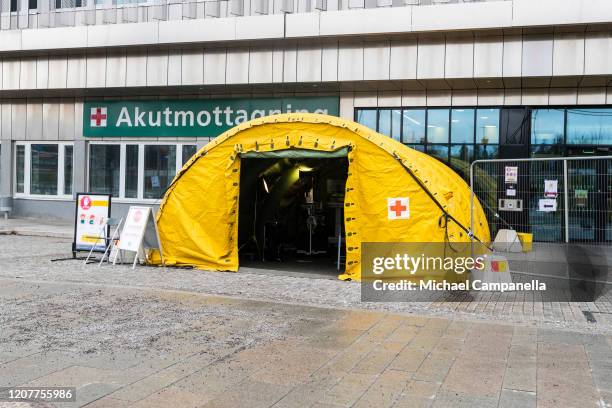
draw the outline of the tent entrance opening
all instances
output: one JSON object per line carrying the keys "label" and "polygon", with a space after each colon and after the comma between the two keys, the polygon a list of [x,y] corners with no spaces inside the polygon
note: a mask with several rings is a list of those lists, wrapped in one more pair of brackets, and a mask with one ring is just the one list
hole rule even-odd
{"label": "tent entrance opening", "polygon": [[329,152],[291,150],[287,152],[271,152],[241,155],[238,238],[240,265],[294,271],[336,272],[344,269],[345,254],[343,213],[345,188],[348,171],[348,162],[345,151]]}

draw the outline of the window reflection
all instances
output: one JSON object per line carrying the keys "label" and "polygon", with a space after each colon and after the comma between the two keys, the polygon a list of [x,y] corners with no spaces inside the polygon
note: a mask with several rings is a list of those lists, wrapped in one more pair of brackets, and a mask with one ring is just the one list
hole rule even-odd
{"label": "window reflection", "polygon": [[612,109],[567,109],[567,144],[584,144],[589,145],[612,144]]}
{"label": "window reflection", "polygon": [[553,144],[562,143],[564,138],[564,111],[557,109],[535,109],[532,111],[531,128],[531,144]]}
{"label": "window reflection", "polygon": [[106,145],[99,144],[90,146],[89,175],[89,188],[91,192],[103,194],[111,194],[116,197],[119,195],[120,154],[120,145]]}
{"label": "window reflection", "polygon": [[451,145],[451,155],[450,164],[452,168],[460,173],[466,180],[469,176],[469,170],[470,164],[474,159],[474,149],[473,145],[469,144],[464,144],[460,145]]}
{"label": "window reflection", "polygon": [[448,136],[449,130],[449,109],[429,109],[427,119],[427,143],[447,143],[449,138]]}
{"label": "window reflection", "polygon": [[446,163],[448,162],[448,158],[449,148],[447,145],[427,145],[427,154],[428,154]]}
{"label": "window reflection", "polygon": [[31,167],[30,176],[31,174],[30,188],[31,194],[52,195],[57,195],[58,171],[58,145],[44,144],[31,144]]}
{"label": "window reflection", "polygon": [[399,141],[401,140],[400,130],[401,118],[401,110],[384,109],[379,111],[378,132]]}
{"label": "window reflection", "polygon": [[453,109],[451,113],[451,141],[454,143],[473,143],[474,135],[474,109]]}
{"label": "window reflection", "polygon": [[425,143],[425,109],[412,109],[408,110],[404,109],[402,113],[403,117],[402,132],[403,143]]}
{"label": "window reflection", "polygon": [[374,130],[377,130],[376,122],[376,118],[377,112],[375,109],[361,109],[357,111],[357,122],[361,124]]}
{"label": "window reflection", "polygon": [[157,199],[162,198],[165,191],[175,175],[176,171],[176,146],[172,145],[145,145],[144,192],[144,198]]}
{"label": "window reflection", "polygon": [[499,127],[500,109],[477,109],[476,130],[476,143],[489,144],[495,144],[499,143]]}

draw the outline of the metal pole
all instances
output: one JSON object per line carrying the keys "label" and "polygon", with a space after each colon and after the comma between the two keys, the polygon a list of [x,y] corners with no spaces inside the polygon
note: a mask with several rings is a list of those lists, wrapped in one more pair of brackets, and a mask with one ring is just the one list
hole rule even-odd
{"label": "metal pole", "polygon": [[563,159],[564,189],[564,214],[565,236],[565,242],[568,243],[569,241],[569,200],[568,189],[569,191],[568,184],[568,163],[567,159]]}
{"label": "metal pole", "polygon": [[470,233],[471,247],[471,256],[474,257],[474,218],[474,166],[475,162],[472,162],[470,166]]}

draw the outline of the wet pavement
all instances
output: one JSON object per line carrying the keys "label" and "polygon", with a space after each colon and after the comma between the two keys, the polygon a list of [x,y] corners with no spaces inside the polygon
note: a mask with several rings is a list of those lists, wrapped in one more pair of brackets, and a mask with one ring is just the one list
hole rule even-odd
{"label": "wet pavement", "polygon": [[[120,407],[266,407],[345,406],[368,407],[604,407],[612,405],[612,330],[604,318],[594,323],[572,319],[560,320],[552,313],[521,321],[527,304],[509,304],[493,299],[481,312],[457,302],[449,308],[436,304],[360,305],[358,284],[265,273],[209,273],[182,269],[138,268],[83,265],[82,261],[49,261],[69,255],[69,239],[10,236],[0,237],[0,386],[77,386],[77,403],[62,403],[55,406]],[[563,315],[590,305],[542,305],[542,310],[560,310]],[[16,407],[20,404],[0,402],[0,407]]]}

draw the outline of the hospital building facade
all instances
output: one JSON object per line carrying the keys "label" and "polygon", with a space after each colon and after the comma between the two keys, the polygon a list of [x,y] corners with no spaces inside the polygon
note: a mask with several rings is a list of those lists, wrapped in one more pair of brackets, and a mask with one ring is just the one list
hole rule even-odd
{"label": "hospital building facade", "polygon": [[0,209],[14,216],[71,219],[74,213],[74,195],[78,192],[112,193],[114,211],[123,212],[134,203],[158,204],[174,175],[196,151],[222,132],[251,119],[281,112],[325,113],[353,120],[446,163],[467,180],[469,163],[476,159],[609,155],[612,147],[612,3],[606,0],[219,0],[201,1],[37,0],[0,0]]}

